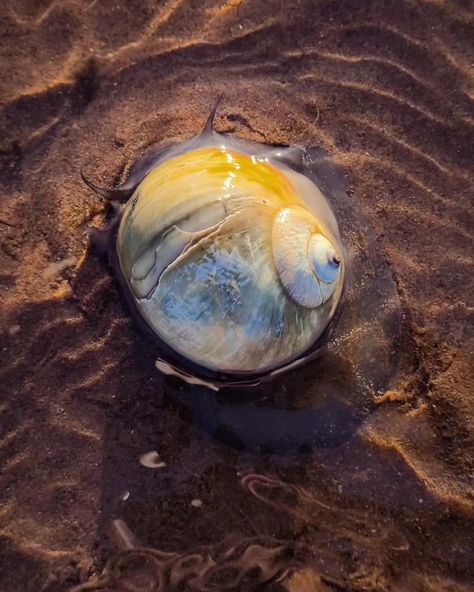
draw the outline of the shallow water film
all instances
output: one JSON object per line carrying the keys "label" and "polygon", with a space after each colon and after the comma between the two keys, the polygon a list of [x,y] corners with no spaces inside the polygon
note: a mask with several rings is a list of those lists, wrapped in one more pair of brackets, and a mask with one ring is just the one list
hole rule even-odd
{"label": "shallow water film", "polygon": [[[216,0],[41,2],[5,0],[0,8],[0,129],[0,591],[60,592],[75,590],[334,592],[338,591],[453,592],[474,590],[474,440],[472,296],[472,10],[467,2],[415,0],[372,2]],[[114,187],[126,180],[131,164],[156,145],[186,140],[200,131],[212,105],[222,91],[225,95],[215,122],[217,131],[263,144],[316,146],[317,180],[333,206],[352,263],[347,295],[334,335],[316,360],[252,390],[235,388],[215,391],[158,372],[154,345],[135,325],[112,270],[87,248],[89,227],[105,228],[110,216],[107,205],[80,181],[81,166],[102,186]]]}

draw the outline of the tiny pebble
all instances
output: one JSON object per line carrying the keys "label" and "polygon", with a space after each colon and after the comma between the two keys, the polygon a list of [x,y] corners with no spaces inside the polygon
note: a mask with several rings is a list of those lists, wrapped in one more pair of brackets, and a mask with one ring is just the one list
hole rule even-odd
{"label": "tiny pebble", "polygon": [[139,459],[139,462],[144,466],[148,468],[152,468],[154,469],[158,468],[162,468],[166,466],[166,462],[160,461],[160,457],[156,451],[152,451],[142,455]]}
{"label": "tiny pebble", "polygon": [[9,335],[12,336],[16,335],[20,330],[21,329],[20,325],[16,324],[17,325],[12,325],[9,329]]}
{"label": "tiny pebble", "polygon": [[124,491],[121,496],[122,501],[126,501],[129,497],[130,496],[130,492],[128,491]]}
{"label": "tiny pebble", "polygon": [[201,507],[202,505],[202,501],[199,499],[194,499],[191,501],[191,505],[196,508]]}

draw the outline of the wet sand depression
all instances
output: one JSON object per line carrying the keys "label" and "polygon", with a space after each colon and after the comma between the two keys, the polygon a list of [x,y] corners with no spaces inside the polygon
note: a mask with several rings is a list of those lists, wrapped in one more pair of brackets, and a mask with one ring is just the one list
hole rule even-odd
{"label": "wet sand depression", "polygon": [[[474,506],[472,478],[474,443],[472,292],[472,12],[464,1],[342,2],[172,1],[158,2],[60,2],[5,1],[1,6],[0,289],[1,356],[0,377],[0,591],[64,591],[100,573],[108,559],[123,561],[107,535],[111,520],[122,519],[149,549],[213,557],[216,565],[229,566],[228,548],[238,541],[231,563],[239,574],[254,568],[263,582],[289,566],[295,574],[263,586],[266,590],[357,590],[436,591],[473,590]],[[271,450],[260,450],[215,431],[218,424],[195,419],[222,412],[222,398],[196,410],[185,387],[162,377],[154,367],[154,351],[133,325],[118,287],[105,264],[87,252],[88,228],[105,224],[106,206],[80,182],[81,166],[108,187],[123,179],[132,161],[159,142],[189,138],[200,129],[218,93],[225,95],[216,123],[217,129],[259,142],[321,145],[349,174],[352,197],[372,224],[379,254],[390,267],[401,304],[400,370],[391,389],[372,398],[342,438],[290,456]],[[307,370],[285,382],[285,405],[306,398],[309,377]],[[163,581],[187,582],[197,575],[176,567],[175,558],[163,568]],[[166,466],[155,470],[139,465],[139,456],[156,449]],[[225,578],[212,589],[208,571],[199,563],[200,589],[224,590]],[[247,548],[263,557],[258,567],[248,562]],[[231,589],[256,589],[240,580]]]}

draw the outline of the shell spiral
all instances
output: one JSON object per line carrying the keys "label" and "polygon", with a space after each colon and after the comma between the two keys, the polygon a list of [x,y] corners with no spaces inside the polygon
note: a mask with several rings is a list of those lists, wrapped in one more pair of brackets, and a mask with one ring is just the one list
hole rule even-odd
{"label": "shell spiral", "polygon": [[323,194],[310,179],[285,164],[274,150],[225,138],[213,132],[170,153],[148,172],[125,207],[117,236],[117,251],[122,275],[141,315],[154,334],[182,358],[210,371],[261,374],[286,366],[305,355],[318,341],[333,317],[342,294],[345,269],[344,253],[335,218]]}

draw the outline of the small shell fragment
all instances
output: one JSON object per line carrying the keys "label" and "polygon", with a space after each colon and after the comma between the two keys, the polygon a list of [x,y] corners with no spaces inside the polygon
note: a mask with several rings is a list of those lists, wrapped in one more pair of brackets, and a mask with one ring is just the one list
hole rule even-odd
{"label": "small shell fragment", "polygon": [[151,451],[140,456],[139,461],[142,465],[148,468],[155,469],[166,467],[166,463],[160,460],[159,454],[155,451]]}

